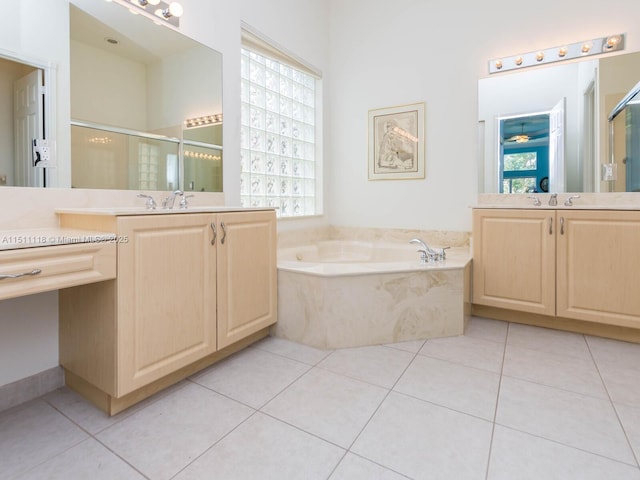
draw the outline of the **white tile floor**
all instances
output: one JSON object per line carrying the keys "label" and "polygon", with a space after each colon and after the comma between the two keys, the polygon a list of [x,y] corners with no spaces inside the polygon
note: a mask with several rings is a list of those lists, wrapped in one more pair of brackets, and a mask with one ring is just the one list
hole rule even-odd
{"label": "white tile floor", "polygon": [[111,419],[65,388],[0,414],[0,479],[280,479],[448,479],[562,479],[640,479],[640,345],[484,319],[473,318],[465,336],[325,352],[275,338],[266,339]]}

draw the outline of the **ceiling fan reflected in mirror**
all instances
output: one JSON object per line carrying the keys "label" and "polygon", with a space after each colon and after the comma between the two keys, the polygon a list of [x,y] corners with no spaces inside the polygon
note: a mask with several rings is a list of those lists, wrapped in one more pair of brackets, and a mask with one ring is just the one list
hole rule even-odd
{"label": "ceiling fan reflected in mirror", "polygon": [[[538,140],[543,140],[548,137],[549,133],[548,124],[548,120],[544,123],[540,123],[537,119],[515,124],[515,122],[505,122],[503,126],[503,144],[511,144],[515,143],[520,144]],[[520,129],[516,129],[519,125]]]}
{"label": "ceiling fan reflected in mirror", "polygon": [[505,142],[509,142],[524,143],[528,142],[531,138],[529,135],[524,134],[524,123],[522,123],[521,126],[521,133],[517,135],[514,135],[507,139],[505,139]]}

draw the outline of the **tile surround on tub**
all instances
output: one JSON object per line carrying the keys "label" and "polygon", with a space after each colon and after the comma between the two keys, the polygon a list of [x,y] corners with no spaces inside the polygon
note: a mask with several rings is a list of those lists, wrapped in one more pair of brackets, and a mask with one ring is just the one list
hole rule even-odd
{"label": "tile surround on tub", "polygon": [[278,233],[278,248],[284,248],[312,244],[318,241],[333,240],[352,240],[373,242],[379,241],[404,243],[413,238],[419,237],[433,247],[470,247],[471,232],[423,230],[413,229],[393,229],[327,226],[318,228],[283,231]]}
{"label": "tile surround on tub", "polygon": [[284,271],[278,273],[279,308],[278,321],[272,328],[272,335],[306,344],[317,348],[328,349],[390,343],[463,334],[469,311],[465,308],[464,291],[465,270],[458,269],[409,273],[373,274],[354,277],[319,277]]}

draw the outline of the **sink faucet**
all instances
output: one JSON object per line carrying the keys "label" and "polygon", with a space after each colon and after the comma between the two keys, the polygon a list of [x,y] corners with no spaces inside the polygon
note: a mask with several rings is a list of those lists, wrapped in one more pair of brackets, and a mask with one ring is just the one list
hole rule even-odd
{"label": "sink faucet", "polygon": [[162,203],[162,207],[165,209],[173,209],[174,204],[176,196],[183,196],[184,192],[180,190],[176,190],[171,193],[164,199]]}
{"label": "sink faucet", "polygon": [[548,205],[551,206],[557,206],[557,193],[555,193],[550,196]]}

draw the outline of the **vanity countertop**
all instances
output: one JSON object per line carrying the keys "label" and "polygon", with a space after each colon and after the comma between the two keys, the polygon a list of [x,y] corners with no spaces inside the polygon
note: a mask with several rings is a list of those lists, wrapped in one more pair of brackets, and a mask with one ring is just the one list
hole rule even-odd
{"label": "vanity countertop", "polygon": [[177,208],[169,209],[158,208],[153,210],[138,206],[132,207],[106,207],[84,208],[55,208],[55,214],[74,214],[97,215],[120,216],[143,215],[156,215],[177,214],[200,213],[212,213],[256,211],[265,211],[274,210],[274,208],[249,208],[238,206],[190,206],[184,209]]}
{"label": "vanity countertop", "polygon": [[530,204],[513,204],[504,203],[500,204],[480,204],[472,205],[471,208],[478,209],[519,209],[542,210],[625,210],[627,211],[640,210],[640,205],[618,205],[614,204],[608,205],[579,205],[575,203],[571,206],[565,206],[562,202],[555,206],[544,205],[537,206]]}
{"label": "vanity countertop", "polygon": [[[606,193],[557,193],[557,205],[549,205],[552,194],[479,194],[477,203],[470,207],[476,209],[515,209],[548,210],[623,210],[627,211],[640,210],[640,197],[639,193],[617,192]],[[564,202],[571,197],[573,205],[567,206]],[[537,207],[534,203],[536,198],[541,202]]]}
{"label": "vanity countertop", "polygon": [[114,233],[99,232],[76,229],[62,228],[30,228],[24,229],[0,230],[0,251],[60,245],[76,244],[83,243],[113,242],[117,239]]}

